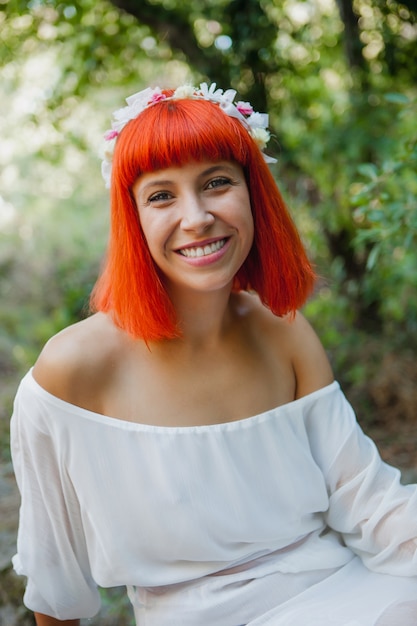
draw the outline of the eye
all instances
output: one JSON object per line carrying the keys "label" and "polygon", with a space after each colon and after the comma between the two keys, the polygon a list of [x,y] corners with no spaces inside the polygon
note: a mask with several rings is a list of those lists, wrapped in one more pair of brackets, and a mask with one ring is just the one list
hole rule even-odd
{"label": "eye", "polygon": [[158,191],[150,196],[148,199],[148,203],[152,203],[163,202],[171,199],[172,198],[172,194],[166,191]]}
{"label": "eye", "polygon": [[210,180],[206,186],[207,189],[213,189],[229,185],[233,182],[229,179],[229,178],[221,176],[219,176],[215,178],[211,180]]}

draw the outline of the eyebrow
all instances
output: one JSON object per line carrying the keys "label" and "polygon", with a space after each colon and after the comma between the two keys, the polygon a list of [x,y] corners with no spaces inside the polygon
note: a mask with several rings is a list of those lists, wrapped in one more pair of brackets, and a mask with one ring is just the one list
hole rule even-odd
{"label": "eyebrow", "polygon": [[200,176],[205,176],[215,172],[218,170],[224,170],[224,169],[229,171],[232,172],[234,168],[228,164],[226,163],[219,163],[221,164],[216,164],[208,168],[201,173]]}
{"label": "eyebrow", "polygon": [[[234,168],[227,163],[220,163],[209,167],[198,174],[199,178],[212,174],[220,170],[226,170],[232,173]],[[149,189],[153,187],[159,187],[174,184],[174,181],[169,179],[154,179],[145,184],[141,190],[141,193],[145,192]]]}

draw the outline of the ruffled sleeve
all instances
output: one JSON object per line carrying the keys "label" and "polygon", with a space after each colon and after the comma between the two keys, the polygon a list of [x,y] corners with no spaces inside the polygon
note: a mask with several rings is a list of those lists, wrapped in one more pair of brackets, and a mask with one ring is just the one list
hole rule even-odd
{"label": "ruffled sleeve", "polygon": [[15,572],[28,578],[24,601],[29,609],[63,620],[92,617],[98,612],[100,604],[99,594],[91,574],[78,501],[65,467],[64,441],[49,409],[31,389],[28,375],[23,379],[16,396],[11,424],[11,447],[14,469],[21,496],[21,503],[17,547],[18,551],[13,560]]}
{"label": "ruffled sleeve", "polygon": [[383,462],[374,443],[363,432],[359,426],[352,408],[341,391],[337,390],[322,403],[319,411],[312,411],[308,418],[312,451],[325,476],[329,497],[329,507],[325,518],[330,527],[342,534],[344,541],[363,561],[368,568],[374,571],[395,575],[417,576],[417,485],[401,485],[400,471]]}

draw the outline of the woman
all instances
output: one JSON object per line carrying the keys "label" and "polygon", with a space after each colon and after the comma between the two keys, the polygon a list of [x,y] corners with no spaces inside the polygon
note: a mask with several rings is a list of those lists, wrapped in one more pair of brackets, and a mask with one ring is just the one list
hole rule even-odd
{"label": "woman", "polygon": [[56,335],[47,345],[18,390],[12,422],[12,451],[22,502],[15,571],[28,577],[24,603],[34,611],[38,626],[79,623],[79,618],[94,616],[100,605],[96,586],[126,585],[139,626],[257,625],[408,626],[417,624],[417,487],[399,485],[399,471],[382,463],[373,443],[360,431],[352,411],[334,378],[323,348],[307,321],[297,312],[313,289],[314,274],[261,151],[268,139],[267,116],[253,112],[248,103],[234,103],[235,93],[201,85],[198,89],[188,86],[172,91],[148,89],[127,99],[127,107],[118,111],[107,139],[115,144],[114,155],[108,154],[102,171],[111,188],[112,222],[107,260],[92,297],[94,315]]}

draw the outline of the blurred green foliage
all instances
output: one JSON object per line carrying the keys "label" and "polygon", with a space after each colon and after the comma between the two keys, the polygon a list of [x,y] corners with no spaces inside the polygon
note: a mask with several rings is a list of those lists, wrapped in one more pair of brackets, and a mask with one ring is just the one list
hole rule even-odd
{"label": "blurred green foliage", "polygon": [[417,275],[416,271],[417,215],[417,161],[416,106],[407,99],[396,94],[387,94],[387,100],[397,103],[400,108],[399,117],[402,123],[402,142],[394,141],[389,154],[384,154],[375,163],[365,163],[357,168],[362,180],[352,185],[351,205],[353,209],[353,217],[358,226],[355,238],[355,245],[360,252],[365,246],[371,251],[367,254],[365,293],[370,297],[378,298],[380,305],[379,313],[384,323],[384,329],[394,336],[400,329],[408,339],[414,337],[417,329]]}

